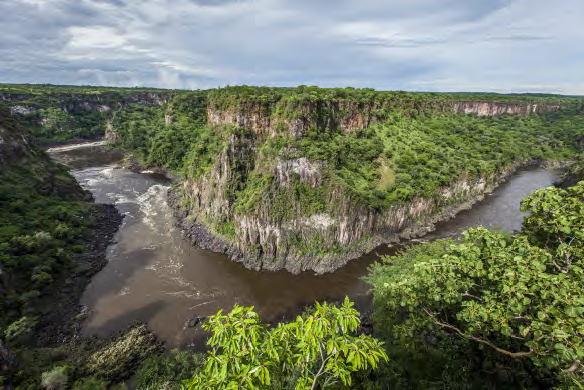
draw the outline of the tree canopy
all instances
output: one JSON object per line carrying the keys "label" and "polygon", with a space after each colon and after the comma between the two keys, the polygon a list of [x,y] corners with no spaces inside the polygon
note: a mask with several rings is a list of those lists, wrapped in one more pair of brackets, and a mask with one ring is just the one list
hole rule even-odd
{"label": "tree canopy", "polygon": [[584,298],[581,287],[584,283],[584,181],[579,184],[566,190],[551,187],[536,191],[521,202],[521,210],[529,213],[524,219],[522,232],[514,236],[478,228],[468,230],[460,242],[444,241],[413,247],[397,257],[386,257],[384,263],[373,266],[369,280],[375,286],[376,322],[390,339],[413,343],[422,335],[434,335],[440,338],[461,338],[479,346],[495,361],[516,360],[526,370],[541,378],[558,378],[565,374],[582,375],[580,363],[584,357]]}

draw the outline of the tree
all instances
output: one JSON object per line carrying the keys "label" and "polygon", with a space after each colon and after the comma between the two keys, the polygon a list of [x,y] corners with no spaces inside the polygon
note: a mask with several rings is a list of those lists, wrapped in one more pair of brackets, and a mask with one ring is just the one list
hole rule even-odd
{"label": "tree", "polygon": [[358,371],[370,367],[375,369],[381,359],[388,360],[380,341],[365,335],[355,336],[359,323],[359,313],[353,308],[353,304],[346,298],[343,304],[339,306],[317,303],[314,314],[303,316],[298,316],[295,322],[280,324],[271,329],[259,322],[259,315],[250,308],[235,306],[231,313],[223,315],[221,311],[208,319],[204,326],[206,330],[211,330],[213,335],[208,342],[213,348],[202,371],[191,380],[184,382],[188,390],[210,389],[248,389],[267,388],[275,381],[296,389],[308,389],[325,388],[340,381],[346,385],[351,384],[351,372]]}
{"label": "tree", "polygon": [[494,233],[482,228],[468,230],[460,243],[444,241],[414,248],[396,258],[389,258],[393,266],[381,265],[375,266],[369,280],[375,285],[375,301],[378,307],[378,318],[387,319],[392,337],[413,339],[421,334],[461,337],[478,344],[503,359],[526,360],[542,375],[581,374],[580,363],[584,357],[584,296],[581,289],[584,281],[584,181],[566,190],[551,188],[538,190],[522,201],[521,211],[531,211],[524,221],[523,232],[514,237],[501,233]]}

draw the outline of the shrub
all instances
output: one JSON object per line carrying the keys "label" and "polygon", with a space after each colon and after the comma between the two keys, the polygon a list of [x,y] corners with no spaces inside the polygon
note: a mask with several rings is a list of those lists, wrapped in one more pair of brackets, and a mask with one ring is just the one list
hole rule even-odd
{"label": "shrub", "polygon": [[42,374],[41,379],[41,385],[44,389],[49,390],[58,390],[65,389],[67,385],[68,381],[67,369],[66,365],[61,367],[56,367],[49,371]]}
{"label": "shrub", "polygon": [[84,378],[75,382],[73,386],[72,390],[105,390],[109,384],[109,382],[98,377],[93,376],[91,377]]}
{"label": "shrub", "polygon": [[170,388],[174,385],[180,387],[179,383],[184,380],[192,378],[193,374],[204,362],[204,355],[192,353],[188,351],[174,350],[167,354],[152,356],[142,362],[137,371],[132,384],[139,390],[154,388],[157,386]]}

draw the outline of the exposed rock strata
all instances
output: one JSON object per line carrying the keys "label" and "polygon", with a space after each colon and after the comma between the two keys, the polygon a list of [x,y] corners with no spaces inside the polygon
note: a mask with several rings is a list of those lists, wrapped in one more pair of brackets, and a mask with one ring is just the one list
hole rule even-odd
{"label": "exposed rock strata", "polygon": [[[221,191],[216,187],[218,198],[210,198],[194,207],[186,206],[178,191],[171,192],[170,202],[176,210],[186,235],[193,244],[230,256],[234,260],[244,263],[246,267],[257,270],[274,270],[285,269],[293,274],[312,269],[318,273],[332,272],[352,260],[382,244],[421,236],[433,230],[435,223],[452,218],[460,211],[467,209],[502,182],[516,170],[516,166],[510,166],[498,175],[470,181],[463,177],[451,186],[442,188],[437,199],[417,198],[403,205],[396,206],[383,213],[372,211],[352,202],[349,196],[339,193],[332,193],[330,197],[342,197],[338,204],[342,207],[335,215],[315,214],[309,217],[300,217],[292,221],[278,222],[270,218],[269,203],[261,206],[264,210],[257,216],[235,214],[235,239],[223,237],[209,227],[208,221],[231,214],[224,199],[220,200]],[[315,233],[324,240],[321,244],[343,248],[339,252],[314,255],[299,252],[291,243],[290,237],[301,235],[304,239]],[[224,171],[224,177],[229,177],[229,173]]]}
{"label": "exposed rock strata", "polygon": [[[207,109],[207,121],[219,131],[226,126],[246,130],[231,136],[210,170],[195,179],[188,178],[172,189],[169,199],[182,223],[186,236],[194,243],[204,248],[223,253],[253,269],[260,270],[285,269],[293,273],[312,270],[318,273],[330,272],[381,244],[419,236],[431,231],[436,222],[451,218],[458,212],[469,207],[525,163],[520,161],[490,176],[471,180],[464,173],[458,181],[440,189],[432,198],[417,197],[404,204],[397,204],[384,212],[364,207],[350,192],[329,179],[326,161],[314,161],[297,155],[296,150],[284,149],[278,157],[263,155],[258,146],[267,140],[279,136],[299,139],[310,129],[337,129],[349,134],[383,120],[393,111],[400,110],[408,115],[409,109],[431,113],[473,114],[478,116],[527,115],[560,109],[560,104],[508,103],[473,101],[445,101],[397,102],[388,100],[369,104],[342,100],[314,101],[288,107],[286,103],[270,103],[242,100],[231,106],[210,100]],[[264,188],[249,213],[235,207],[238,191],[246,188],[246,177],[261,172]],[[327,211],[311,210],[294,200],[295,183],[322,190]]]}
{"label": "exposed rock strata", "polygon": [[[282,134],[292,137],[301,137],[304,132],[311,127],[327,128],[338,128],[347,133],[351,133],[358,129],[363,129],[385,118],[389,112],[396,109],[395,103],[389,101],[369,104],[346,101],[322,101],[308,103],[300,107],[295,107],[296,112],[294,116],[288,118],[284,109],[280,115],[275,115],[262,104],[254,102],[242,102],[235,108],[223,109],[210,100],[207,112],[208,123],[215,125],[223,125],[227,124],[251,130],[257,135],[273,137]],[[429,101],[421,103],[416,109],[431,112],[440,112],[460,114],[473,114],[479,116],[498,116],[506,114],[526,115],[550,111],[556,111],[561,108],[561,104],[513,103],[508,103],[473,101],[463,101],[435,102]],[[315,115],[316,112],[324,112],[328,115]],[[415,108],[407,106],[399,109]]]}
{"label": "exposed rock strata", "polygon": [[[352,133],[383,120],[393,111],[400,110],[408,115],[409,109],[431,113],[471,114],[480,116],[527,115],[560,109],[560,104],[508,103],[473,101],[444,101],[398,102],[389,100],[369,104],[343,100],[315,101],[287,106],[288,102],[270,103],[242,100],[231,106],[210,100],[207,111],[207,121],[219,131],[226,126],[245,130],[232,136],[210,170],[200,177],[183,181],[171,191],[170,200],[182,222],[186,236],[194,243],[204,248],[223,253],[253,269],[277,270],[285,269],[293,273],[309,270],[319,273],[330,272],[381,244],[422,235],[432,230],[435,222],[453,217],[460,210],[468,208],[526,162],[519,161],[494,175],[470,180],[464,173],[458,181],[440,189],[432,198],[415,198],[404,204],[397,204],[384,212],[365,207],[349,191],[329,180],[326,161],[313,161],[297,155],[295,150],[284,149],[280,156],[264,156],[257,146],[266,140],[279,136],[299,139],[310,129],[338,129],[346,133]],[[246,188],[246,178],[253,172],[262,174],[264,190],[255,201],[252,213],[234,207],[238,191]],[[294,201],[294,183],[300,183],[314,189],[322,189],[327,211],[307,210],[307,206]]]}

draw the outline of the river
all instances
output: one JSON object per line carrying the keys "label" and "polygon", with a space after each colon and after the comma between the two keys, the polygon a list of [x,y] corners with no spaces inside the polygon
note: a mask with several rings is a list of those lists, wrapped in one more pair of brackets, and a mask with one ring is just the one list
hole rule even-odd
{"label": "river", "polygon": [[[114,204],[125,217],[123,224],[116,236],[116,243],[109,248],[108,265],[93,278],[80,302],[90,310],[90,316],[85,323],[84,334],[106,336],[137,320],[148,322],[149,328],[171,347],[192,346],[197,349],[202,347],[204,336],[200,329],[184,326],[189,317],[212,315],[221,309],[228,310],[236,303],[247,306],[253,305],[264,321],[274,321],[287,318],[298,313],[304,306],[318,300],[338,300],[347,295],[355,302],[358,309],[367,309],[369,304],[368,285],[360,279],[365,275],[370,264],[379,258],[378,254],[391,254],[394,249],[384,245],[373,252],[353,261],[334,273],[319,275],[307,272],[297,275],[281,272],[261,272],[251,271],[221,255],[192,246],[183,239],[166,201],[166,194],[171,182],[163,175],[134,173],[118,166],[123,156],[119,153],[91,148],[62,148],[50,153],[53,159],[69,166],[72,173],[82,186],[92,192],[97,202]],[[507,231],[520,229],[523,215],[519,212],[519,201],[534,190],[549,186],[559,178],[559,171],[531,168],[520,171],[471,209],[460,213],[454,219],[437,224],[434,232],[426,236],[423,240],[456,236],[469,227],[481,225],[491,228],[500,228]]]}

